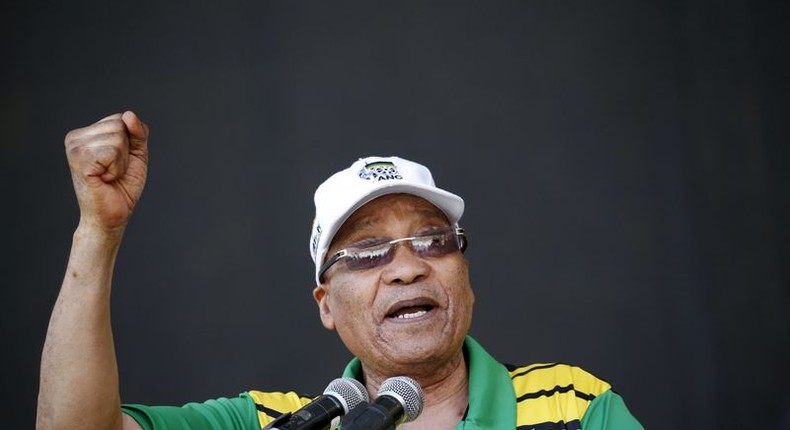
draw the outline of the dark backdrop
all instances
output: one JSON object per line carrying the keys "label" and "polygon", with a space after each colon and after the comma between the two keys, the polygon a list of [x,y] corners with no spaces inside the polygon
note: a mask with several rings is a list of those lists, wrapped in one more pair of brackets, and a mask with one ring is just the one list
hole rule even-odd
{"label": "dark backdrop", "polygon": [[2,7],[1,137],[2,309],[4,428],[31,428],[34,421],[40,351],[78,217],[62,144],[66,132],[123,109],[134,109],[151,126],[151,166],[147,188],[128,229],[114,282],[113,315],[124,401],[176,404],[255,388],[320,392],[350,358],[335,335],[322,329],[311,296],[313,270],[308,251],[313,189],[323,178],[365,155],[398,155],[431,165],[439,184],[464,196],[468,207],[462,221],[470,236],[469,256],[477,303],[472,333],[500,360],[516,363],[558,361],[575,363],[610,381],[647,428],[790,427],[788,240],[788,3],[749,0],[641,2],[611,0],[599,2],[325,2],[277,1],[5,2]]}

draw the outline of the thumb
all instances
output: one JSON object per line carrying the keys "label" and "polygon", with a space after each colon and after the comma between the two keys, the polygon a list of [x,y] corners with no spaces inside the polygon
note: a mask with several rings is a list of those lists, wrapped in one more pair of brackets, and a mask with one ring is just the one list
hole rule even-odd
{"label": "thumb", "polygon": [[149,129],[139,118],[133,111],[127,111],[122,114],[121,118],[126,126],[129,133],[131,149],[135,149],[135,148],[145,144],[148,138]]}

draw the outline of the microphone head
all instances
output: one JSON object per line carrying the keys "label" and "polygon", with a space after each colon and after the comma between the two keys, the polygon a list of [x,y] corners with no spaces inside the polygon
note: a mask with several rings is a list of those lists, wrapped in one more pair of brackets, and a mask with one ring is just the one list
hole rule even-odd
{"label": "microphone head", "polygon": [[352,378],[338,378],[329,383],[323,394],[331,396],[340,402],[346,414],[361,403],[365,403],[369,402],[369,396],[367,391],[363,384]]}
{"label": "microphone head", "polygon": [[398,376],[387,379],[383,382],[378,392],[378,396],[386,395],[397,399],[403,407],[406,417],[405,422],[412,421],[418,417],[423,410],[424,394],[422,388],[414,379],[404,376]]}

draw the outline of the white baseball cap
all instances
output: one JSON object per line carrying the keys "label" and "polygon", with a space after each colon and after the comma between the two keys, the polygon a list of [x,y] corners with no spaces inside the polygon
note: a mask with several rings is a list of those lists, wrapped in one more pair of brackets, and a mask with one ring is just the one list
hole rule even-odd
{"label": "white baseball cap", "polygon": [[359,159],[349,167],[331,176],[317,188],[314,198],[316,210],[310,241],[310,250],[315,266],[316,283],[320,285],[319,271],[334,236],[351,214],[365,204],[380,196],[396,193],[410,194],[423,198],[444,212],[451,224],[456,224],[462,216],[464,209],[464,202],[461,197],[437,187],[428,168],[420,164],[398,157],[380,157],[372,156]]}

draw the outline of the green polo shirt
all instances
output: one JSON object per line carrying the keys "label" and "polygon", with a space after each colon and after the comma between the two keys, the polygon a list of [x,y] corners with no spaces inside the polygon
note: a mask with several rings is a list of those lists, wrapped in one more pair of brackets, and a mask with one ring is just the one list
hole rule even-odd
{"label": "green polo shirt", "polygon": [[[519,367],[507,367],[494,359],[472,337],[467,337],[464,346],[469,368],[469,407],[463,419],[456,425],[455,429],[472,430],[531,429],[642,430],[641,425],[633,418],[619,395],[613,392],[608,384],[576,367],[558,364],[541,364]],[[221,398],[199,403],[189,403],[181,407],[126,404],[122,407],[123,412],[131,416],[146,430],[258,430],[283,413],[296,411],[313,399],[290,392],[264,392],[252,390],[233,398]],[[346,366],[343,376],[362,380],[361,362],[356,357]]]}

